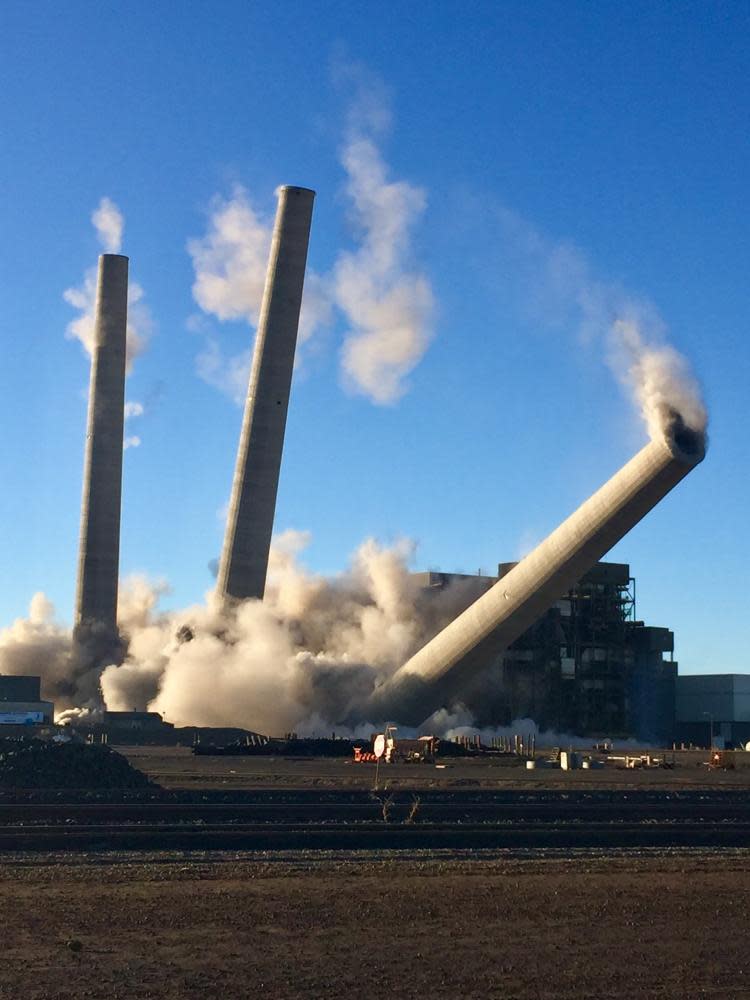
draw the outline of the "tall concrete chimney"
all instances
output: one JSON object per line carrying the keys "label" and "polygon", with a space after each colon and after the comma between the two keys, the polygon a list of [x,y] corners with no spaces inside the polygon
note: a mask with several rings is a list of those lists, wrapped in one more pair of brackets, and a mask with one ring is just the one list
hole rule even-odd
{"label": "tall concrete chimney", "polygon": [[305,188],[285,186],[278,191],[278,205],[235,471],[216,591],[226,599],[263,598],[273,524],[304,280],[314,192]]}
{"label": "tall concrete chimney", "polygon": [[126,357],[127,304],[128,294],[128,257],[105,253],[99,260],[95,321],[95,341],[91,370],[82,503],[75,624],[76,644],[90,666],[98,666],[105,658],[112,662],[113,651],[119,646],[116,617],[117,611]]}
{"label": "tall concrete chimney", "polygon": [[705,435],[686,428],[678,414],[669,412],[663,437],[648,444],[546,539],[490,589],[413,656],[374,695],[366,717],[374,720],[389,719],[416,726],[447,703],[465,683],[487,666],[556,602],[680,481],[705,455]]}

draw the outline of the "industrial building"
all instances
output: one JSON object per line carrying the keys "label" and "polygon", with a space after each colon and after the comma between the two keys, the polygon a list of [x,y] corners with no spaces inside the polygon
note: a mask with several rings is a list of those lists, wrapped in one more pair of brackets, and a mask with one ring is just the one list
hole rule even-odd
{"label": "industrial building", "polygon": [[54,717],[54,703],[41,700],[41,680],[39,676],[26,676],[0,675],[0,726],[26,726],[52,724]]}
{"label": "industrial building", "polygon": [[679,742],[701,746],[712,745],[721,748],[744,745],[750,741],[750,674],[705,674],[701,675],[686,675],[678,678],[676,688],[676,738]]}
{"label": "industrial building", "polygon": [[[465,700],[480,726],[501,726],[521,718],[532,718],[541,729],[584,736],[632,737],[658,743],[672,742],[674,732],[677,665],[673,658],[674,636],[669,629],[644,625],[636,616],[635,582],[627,564],[599,562],[504,651],[488,658],[476,681],[466,689]],[[500,563],[497,577],[426,573],[414,577],[428,592],[437,593],[448,587],[462,587],[470,602],[491,588],[513,569],[516,563]]]}
{"label": "industrial building", "polygon": [[[704,431],[688,427],[676,410],[665,404],[658,410],[659,433],[521,562],[500,564],[496,577],[429,576],[423,585],[431,593],[451,585],[464,608],[366,698],[362,717],[418,726],[435,711],[460,701],[471,709],[478,724],[498,726],[522,717],[532,718],[543,729],[582,735],[631,736],[664,743],[674,737],[676,664],[672,660],[673,636],[669,629],[648,627],[636,619],[634,585],[627,565],[597,562],[704,458],[706,443]],[[278,487],[315,192],[303,187],[283,186],[278,189],[278,204],[215,592],[228,607],[247,599],[263,599]],[[117,613],[128,293],[128,257],[104,253],[99,264],[85,460],[73,659],[84,671],[124,661],[127,640],[118,633]],[[106,730],[163,736],[166,723],[152,713],[107,714]]]}

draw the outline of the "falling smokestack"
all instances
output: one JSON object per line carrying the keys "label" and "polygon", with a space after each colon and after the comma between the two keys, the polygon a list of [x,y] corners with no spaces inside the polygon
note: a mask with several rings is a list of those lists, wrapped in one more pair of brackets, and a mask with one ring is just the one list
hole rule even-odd
{"label": "falling smokestack", "polygon": [[313,190],[286,186],[279,189],[279,199],[240,440],[217,584],[217,593],[226,599],[263,598],[275,508],[303,288],[314,195]]}
{"label": "falling smokestack", "polygon": [[128,257],[105,253],[99,259],[95,321],[95,339],[91,369],[83,489],[75,623],[75,634],[79,655],[84,657],[88,666],[99,666],[105,661],[112,662],[120,645],[117,630],[117,612],[126,358],[127,303],[128,295]]}
{"label": "falling smokestack", "polygon": [[389,717],[405,724],[418,725],[434,711],[446,704],[459,689],[487,666],[559,599],[674,487],[690,471],[705,457],[705,434],[688,429],[675,411],[666,413],[664,436],[648,444],[544,541],[487,592],[414,655],[374,695],[366,717],[374,720]]}

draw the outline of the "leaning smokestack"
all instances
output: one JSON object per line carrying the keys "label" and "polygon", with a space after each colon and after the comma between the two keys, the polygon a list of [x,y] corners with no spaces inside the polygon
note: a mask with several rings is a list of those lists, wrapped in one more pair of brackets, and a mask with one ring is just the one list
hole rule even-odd
{"label": "leaning smokestack", "polygon": [[90,667],[103,665],[116,659],[120,648],[116,617],[117,611],[126,357],[127,301],[128,295],[128,257],[105,253],[99,260],[95,321],[95,339],[91,369],[82,504],[75,624],[75,636],[78,655]]}
{"label": "leaning smokestack", "polygon": [[303,288],[314,195],[313,190],[286,186],[279,189],[279,199],[234,477],[226,529],[217,582],[217,593],[224,599],[263,598],[275,508]]}
{"label": "leaning smokestack", "polygon": [[413,656],[374,696],[366,718],[391,718],[405,724],[418,725],[434,711],[449,702],[463,684],[487,666],[559,599],[674,487],[689,472],[704,458],[706,442],[704,433],[687,428],[678,414],[671,410],[665,413],[663,436],[653,440],[522,561]]}

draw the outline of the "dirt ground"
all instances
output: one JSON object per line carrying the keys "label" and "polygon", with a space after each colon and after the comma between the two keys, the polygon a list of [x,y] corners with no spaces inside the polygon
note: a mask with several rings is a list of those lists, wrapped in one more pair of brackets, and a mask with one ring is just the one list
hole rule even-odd
{"label": "dirt ground", "polygon": [[6,856],[0,866],[0,919],[3,931],[0,991],[1,1000],[71,1000],[79,998],[187,1000],[191,998],[410,997],[571,998],[750,998],[750,851],[597,854],[411,853],[407,855],[172,855]]}
{"label": "dirt ground", "polygon": [[[707,751],[678,751],[675,755],[676,767],[669,770],[658,768],[627,770],[612,763],[590,770],[561,771],[558,767],[543,767],[541,759],[537,770],[526,770],[524,761],[511,756],[479,759],[443,758],[440,767],[424,764],[383,764],[378,769],[378,786],[396,789],[468,787],[521,789],[560,788],[678,789],[683,788],[750,788],[750,753],[737,755],[737,767],[731,771],[709,770],[705,765]],[[376,778],[375,763],[356,764],[348,759],[316,758],[303,759],[256,756],[194,756],[189,747],[113,746],[135,767],[166,788],[208,788],[232,790],[264,788],[332,788],[343,789],[372,788]]]}

